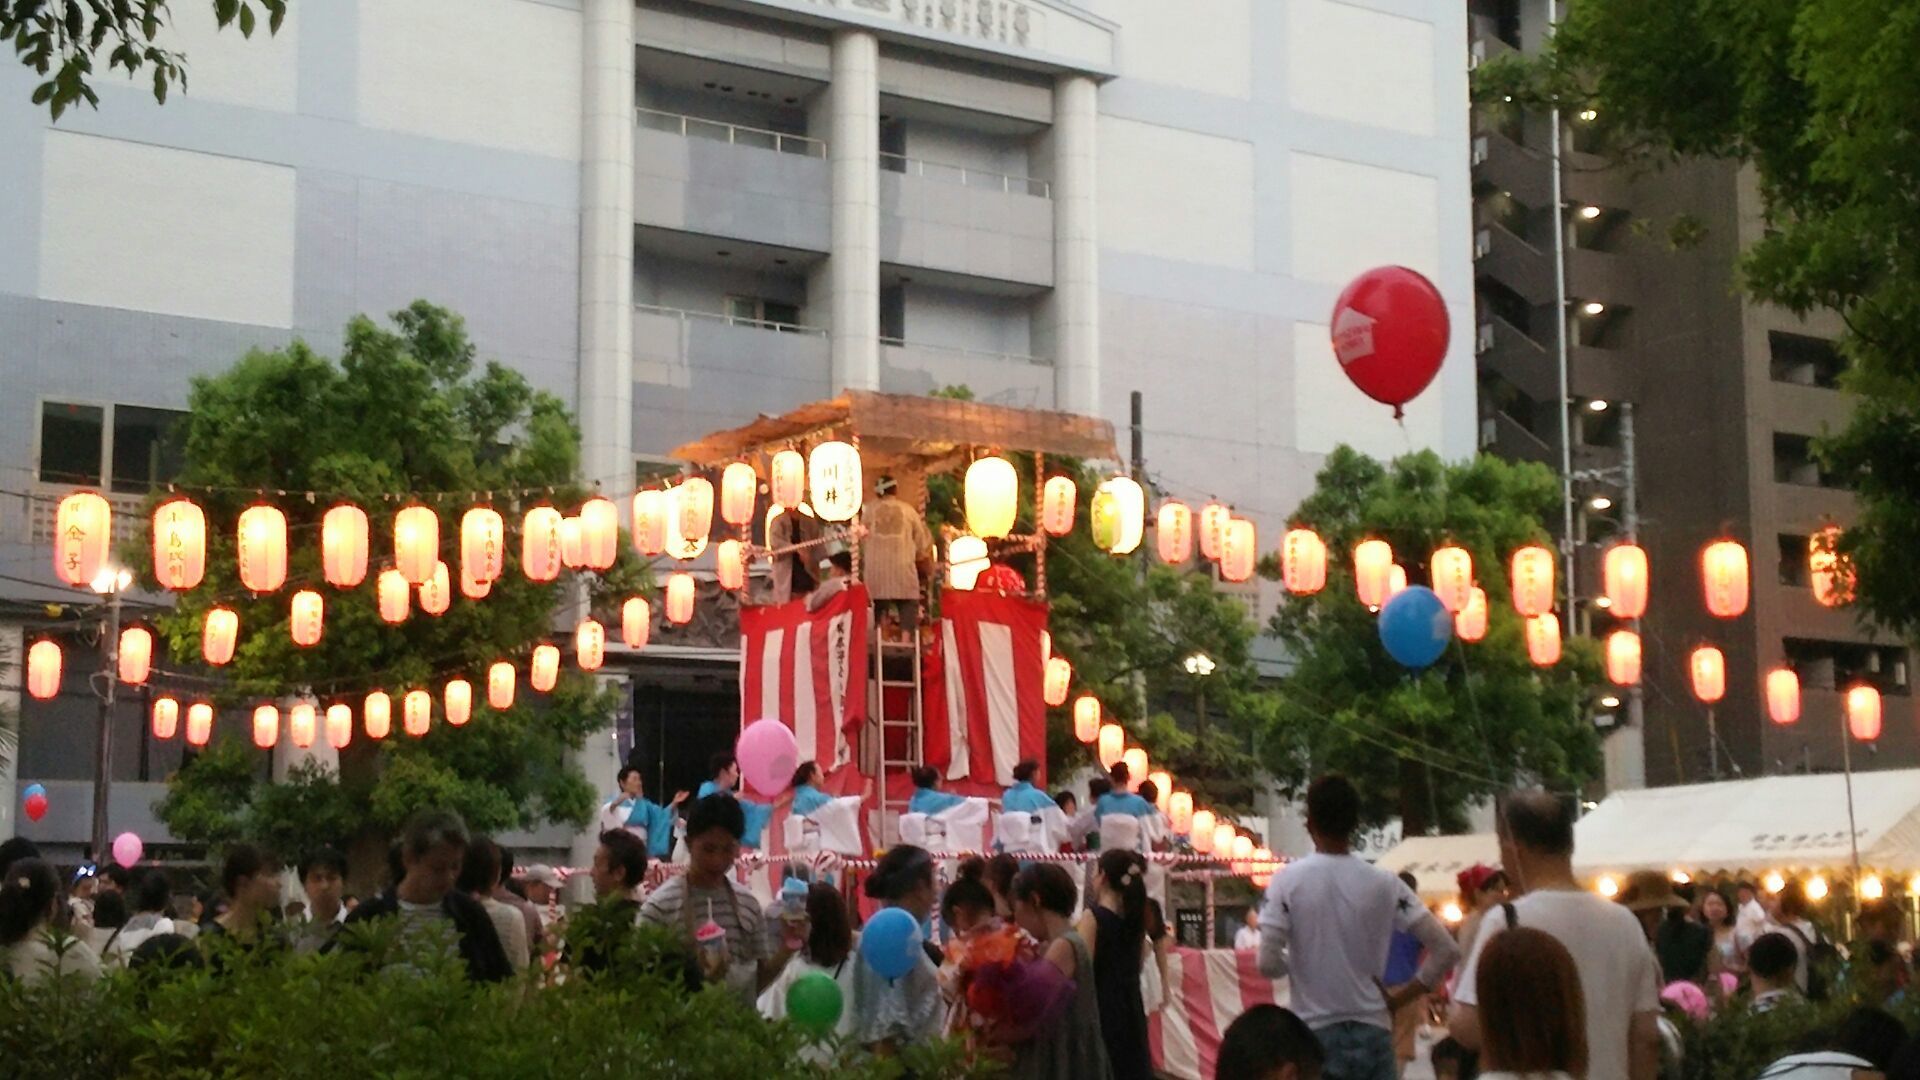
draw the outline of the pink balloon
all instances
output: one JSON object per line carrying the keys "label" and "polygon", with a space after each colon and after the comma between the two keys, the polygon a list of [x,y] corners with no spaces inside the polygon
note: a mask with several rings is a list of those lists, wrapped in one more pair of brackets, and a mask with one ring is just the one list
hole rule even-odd
{"label": "pink balloon", "polygon": [[144,850],[142,840],[133,832],[124,832],[113,839],[111,850],[114,861],[123,867],[130,868],[140,860]]}
{"label": "pink balloon", "polygon": [[778,720],[762,719],[747,726],[740,734],[736,747],[736,756],[743,780],[751,789],[764,797],[773,798],[789,787],[798,764],[798,746],[792,731]]}

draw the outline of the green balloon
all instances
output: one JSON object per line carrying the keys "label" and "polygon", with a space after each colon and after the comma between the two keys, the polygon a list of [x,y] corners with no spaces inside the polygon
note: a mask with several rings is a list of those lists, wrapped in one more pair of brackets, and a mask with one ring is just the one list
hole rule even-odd
{"label": "green balloon", "polygon": [[793,1023],[811,1036],[820,1037],[831,1032],[842,1014],[843,996],[840,987],[832,977],[820,972],[811,972],[797,979],[789,987],[786,998],[787,1014]]}

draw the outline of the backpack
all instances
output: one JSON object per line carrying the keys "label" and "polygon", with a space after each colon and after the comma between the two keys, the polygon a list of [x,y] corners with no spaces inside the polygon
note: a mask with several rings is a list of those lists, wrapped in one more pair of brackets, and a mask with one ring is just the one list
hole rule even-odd
{"label": "backpack", "polygon": [[1838,950],[1815,925],[1814,935],[1811,939],[1797,927],[1788,924],[1783,927],[1801,942],[1807,967],[1806,996],[1810,1002],[1825,1002],[1830,995],[1834,972],[1841,966],[1842,958]]}

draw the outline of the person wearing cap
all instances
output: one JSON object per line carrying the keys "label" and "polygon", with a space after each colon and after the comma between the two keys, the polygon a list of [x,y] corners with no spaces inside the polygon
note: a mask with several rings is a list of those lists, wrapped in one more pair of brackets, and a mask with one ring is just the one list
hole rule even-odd
{"label": "person wearing cap", "polygon": [[1509,890],[1506,876],[1497,868],[1481,864],[1477,864],[1456,874],[1456,884],[1462,904],[1467,911],[1455,935],[1464,948],[1470,948],[1476,938],[1480,924],[1486,913],[1509,900]]}
{"label": "person wearing cap", "polygon": [[525,888],[528,901],[538,908],[546,908],[554,903],[564,881],[554,868],[545,864],[531,864],[520,873],[519,878]]}
{"label": "person wearing cap", "polygon": [[926,578],[935,562],[934,542],[921,513],[898,496],[894,477],[882,475],[875,484],[876,498],[867,503],[862,513],[867,534],[863,542],[864,580],[881,615],[882,634],[890,638],[909,636],[917,629],[918,612]]}
{"label": "person wearing cap", "polygon": [[852,579],[853,566],[851,553],[836,544],[830,554],[819,562],[820,583],[806,598],[806,607],[809,612],[817,611],[846,589]]}

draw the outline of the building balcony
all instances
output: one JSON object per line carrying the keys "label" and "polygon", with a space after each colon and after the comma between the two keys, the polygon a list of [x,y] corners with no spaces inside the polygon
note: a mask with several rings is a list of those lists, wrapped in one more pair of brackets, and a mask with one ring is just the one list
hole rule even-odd
{"label": "building balcony", "polygon": [[633,316],[635,447],[644,452],[660,452],[717,429],[743,424],[762,414],[778,414],[803,403],[828,397],[831,391],[829,344],[826,332],[818,328],[636,304]]}
{"label": "building balcony", "polygon": [[1854,403],[1848,395],[1839,390],[1775,381],[1768,384],[1767,390],[1773,422],[1780,430],[1803,435],[1822,435],[1839,431],[1847,424],[1853,411]]}
{"label": "building balcony", "polygon": [[1053,285],[1053,205],[1048,182],[1039,179],[882,153],[880,182],[881,258],[887,263],[1044,288]]}
{"label": "building balcony", "polygon": [[944,387],[966,385],[977,399],[988,403],[1047,410],[1054,407],[1055,372],[1050,361],[1029,356],[882,338],[881,391],[892,393],[927,394]]}
{"label": "building balcony", "polygon": [[1557,301],[1551,250],[1543,251],[1498,222],[1482,216],[1475,237],[1476,273],[1499,281],[1532,306],[1552,308]]}
{"label": "building balcony", "polygon": [[635,110],[635,224],[809,251],[826,252],[830,247],[831,189],[826,143],[808,137],[643,108]]}
{"label": "building balcony", "polygon": [[1523,146],[1497,127],[1489,126],[1477,132],[1472,141],[1474,181],[1490,184],[1510,194],[1520,202],[1533,207],[1550,207],[1552,203],[1550,159],[1544,154]]}
{"label": "building balcony", "polygon": [[1558,468],[1558,456],[1554,447],[1507,413],[1497,410],[1482,418],[1481,448],[1503,458],[1538,462]]}

